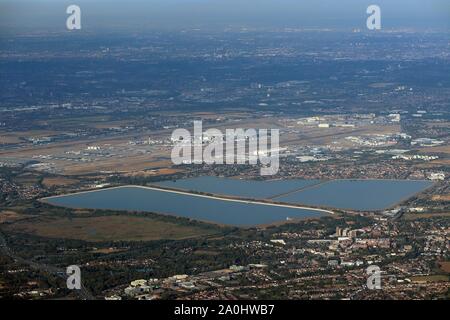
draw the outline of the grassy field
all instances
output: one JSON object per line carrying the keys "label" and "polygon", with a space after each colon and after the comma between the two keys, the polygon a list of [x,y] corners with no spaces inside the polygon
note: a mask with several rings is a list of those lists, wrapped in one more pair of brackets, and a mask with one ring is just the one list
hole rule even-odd
{"label": "grassy field", "polygon": [[163,221],[149,217],[142,217],[122,215],[112,215],[108,216],[84,217],[69,218],[57,217],[42,217],[38,219],[19,222],[6,227],[9,231],[25,233],[52,238],[58,238],[75,239],[94,242],[111,241],[146,241],[166,239],[177,240],[209,235],[214,233],[217,229],[203,227],[180,225],[175,223]]}

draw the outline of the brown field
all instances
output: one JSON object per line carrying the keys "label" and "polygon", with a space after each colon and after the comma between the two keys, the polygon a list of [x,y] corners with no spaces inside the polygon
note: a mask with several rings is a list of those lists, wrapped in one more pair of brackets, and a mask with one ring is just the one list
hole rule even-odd
{"label": "brown field", "polygon": [[52,238],[60,238],[75,239],[94,242],[109,241],[147,241],[165,239],[177,240],[190,238],[212,234],[213,232],[205,228],[178,225],[174,223],[160,221],[156,219],[147,217],[123,216],[112,216],[88,217],[78,217],[73,219],[56,217],[45,217],[30,221],[18,222],[14,224],[7,226],[7,229],[14,232],[27,233],[40,236]]}
{"label": "brown field", "polygon": [[414,165],[414,167],[419,168],[432,168],[446,166],[450,166],[450,159],[446,160],[447,159],[439,159],[437,160],[436,160],[425,163],[418,164]]}
{"label": "brown field", "polygon": [[43,121],[37,122],[41,125],[53,125],[55,124],[59,126],[63,125],[68,128],[92,127],[96,124],[101,123],[107,123],[112,122],[110,116],[104,115],[86,115],[88,116],[71,117],[65,118],[51,119],[47,119]]}
{"label": "brown field", "polygon": [[8,135],[1,135],[0,133],[0,144],[13,144],[20,143],[21,141],[19,138],[19,137]]}
{"label": "brown field", "polygon": [[449,276],[443,275],[432,275],[428,276],[415,276],[411,277],[412,282],[418,283],[431,282],[448,282],[449,280]]}
{"label": "brown field", "polygon": [[92,253],[109,254],[123,252],[127,251],[127,249],[108,248],[102,248],[100,249],[95,249],[91,251]]}
{"label": "brown field", "polygon": [[73,213],[77,216],[81,217],[84,216],[89,216],[93,213],[90,210],[86,209],[73,209]]}
{"label": "brown field", "polygon": [[441,261],[443,262],[439,262],[439,263],[441,270],[442,270],[447,273],[450,273],[450,261]]}
{"label": "brown field", "polygon": [[5,223],[10,223],[24,219],[30,216],[25,216],[18,213],[14,211],[5,210],[0,212],[0,224]]}
{"label": "brown field", "polygon": [[178,173],[183,171],[179,169],[164,168],[162,169],[158,169],[143,171],[139,171],[126,174],[125,176],[131,176],[136,177],[134,176],[144,177],[155,176],[164,175],[168,175]]}
{"label": "brown field", "polygon": [[20,137],[43,137],[56,134],[58,133],[57,131],[47,130],[32,130],[28,131],[20,131],[10,132],[0,131],[1,136]]}
{"label": "brown field", "polygon": [[22,184],[31,185],[37,184],[40,180],[40,176],[38,174],[30,172],[26,172],[21,174],[15,178],[15,181]]}
{"label": "brown field", "polygon": [[71,179],[63,177],[46,177],[48,178],[44,178],[43,183],[46,187],[61,186],[67,186],[75,184],[79,182],[79,181],[75,179]]}
{"label": "brown field", "polygon": [[446,195],[436,195],[432,197],[432,200],[435,201],[450,201],[450,194]]}
{"label": "brown field", "polygon": [[215,256],[219,255],[219,253],[215,251],[201,250],[198,250],[194,251],[195,256],[196,255],[200,255]]}
{"label": "brown field", "polygon": [[428,147],[420,149],[419,151],[427,153],[443,153],[450,154],[450,145],[440,145],[442,146],[432,147]]}
{"label": "brown field", "polygon": [[142,171],[148,169],[162,167],[166,166],[167,167],[172,165],[171,160],[164,161],[154,160],[150,159],[148,155],[141,155],[139,156],[131,156],[124,158],[114,158],[106,160],[102,160],[96,161],[92,163],[74,164],[66,164],[64,167],[64,173],[69,176],[73,175],[77,175],[89,173],[95,173],[100,171],[128,173],[129,172]]}
{"label": "brown field", "polygon": [[438,159],[440,160],[435,160],[431,162],[434,165],[439,165],[450,166],[450,159]]}

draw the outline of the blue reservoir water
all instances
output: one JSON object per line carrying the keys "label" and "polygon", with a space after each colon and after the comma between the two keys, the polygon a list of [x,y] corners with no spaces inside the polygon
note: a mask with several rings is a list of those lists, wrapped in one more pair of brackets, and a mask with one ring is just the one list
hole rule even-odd
{"label": "blue reservoir water", "polygon": [[156,185],[182,190],[205,192],[214,194],[235,196],[244,198],[269,199],[279,202],[317,206],[323,206],[342,209],[360,210],[364,211],[368,210],[372,211],[383,210],[392,206],[424,190],[432,185],[432,181],[420,180],[335,180],[331,181],[309,180],[281,180],[265,181],[243,180],[214,177],[198,177],[181,180],[160,182]]}
{"label": "blue reservoir water", "polygon": [[366,211],[372,211],[383,210],[411,197],[432,185],[431,181],[391,180],[333,180],[305,190],[278,197],[274,199],[276,201],[297,204],[319,206]]}
{"label": "blue reservoir water", "polygon": [[204,192],[213,194],[234,196],[243,198],[260,199],[265,199],[310,186],[320,183],[320,180],[302,180],[298,179],[258,181],[252,180],[235,179],[223,178],[211,176],[205,176],[201,177],[191,178],[173,181],[166,181],[155,183],[155,185],[182,190],[191,191]]}
{"label": "blue reservoir water", "polygon": [[[201,177],[183,180],[162,182],[158,185],[176,189],[197,191],[245,198],[268,199],[278,202],[309,206],[318,206],[344,209],[374,211],[386,209],[424,190],[432,185],[432,181],[390,180],[336,180],[332,181],[306,180],[251,181],[211,177]],[[222,224],[242,226],[249,226],[267,224],[297,218],[315,217],[325,214],[315,210],[274,206],[244,202],[234,202],[221,199],[215,199],[132,186],[127,186],[49,198],[45,200],[51,204],[65,207],[152,212],[173,215]]]}
{"label": "blue reservoir water", "polygon": [[317,211],[303,209],[271,206],[260,204],[234,202],[217,199],[204,198],[190,195],[147,189],[139,187],[128,186],[126,187],[114,188],[49,198],[45,201],[51,204],[60,206],[76,208],[103,209],[150,212],[173,215],[222,224],[241,226],[251,226],[284,221],[288,218],[297,218],[316,217],[323,214]]}

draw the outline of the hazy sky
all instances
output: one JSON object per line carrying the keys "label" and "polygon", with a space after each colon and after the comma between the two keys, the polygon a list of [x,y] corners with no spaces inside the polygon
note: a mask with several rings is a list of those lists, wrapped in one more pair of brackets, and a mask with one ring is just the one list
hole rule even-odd
{"label": "hazy sky", "polygon": [[382,8],[382,23],[385,28],[397,27],[426,28],[450,28],[450,0],[69,0],[0,0],[0,28],[7,29],[15,28],[64,30],[67,15],[65,12],[68,5],[77,3],[82,9],[82,28],[89,30],[101,29],[168,28],[191,28],[195,27],[212,28],[230,26],[271,27],[329,27],[364,28],[367,16],[366,10],[369,5],[376,4]]}

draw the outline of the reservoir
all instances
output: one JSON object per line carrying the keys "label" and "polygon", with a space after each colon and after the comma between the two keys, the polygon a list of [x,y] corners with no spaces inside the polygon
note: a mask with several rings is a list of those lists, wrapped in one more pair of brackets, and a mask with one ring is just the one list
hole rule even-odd
{"label": "reservoir", "polygon": [[387,209],[423,191],[433,185],[433,181],[423,180],[334,180],[330,181],[310,180],[289,180],[255,181],[214,177],[199,177],[174,181],[167,181],[156,184],[160,186],[183,190],[187,190],[217,194],[259,199],[270,199],[277,202],[305,205],[364,211],[378,211]]}
{"label": "reservoir", "polygon": [[260,204],[239,200],[230,200],[214,198],[197,195],[193,195],[136,186],[119,187],[47,198],[43,200],[50,204],[64,207],[94,209],[104,209],[149,212],[172,215],[221,224],[240,226],[252,226],[284,221],[288,218],[302,218],[317,217],[327,213],[311,209],[303,209],[290,206],[281,206],[265,204]]}
{"label": "reservoir", "polygon": [[318,180],[302,180],[298,179],[280,180],[269,180],[263,181],[223,178],[212,176],[205,176],[201,177],[191,178],[174,181],[165,181],[157,183],[154,185],[170,188],[182,190],[208,193],[220,195],[234,196],[243,198],[260,199],[266,199],[275,197],[284,193],[302,189],[308,186],[316,185],[322,181]]}
{"label": "reservoir", "polygon": [[[303,218],[317,217],[333,212],[307,207],[312,206],[365,211],[380,211],[394,206],[431,186],[432,181],[404,180],[335,180],[331,181],[309,180],[282,180],[264,181],[232,179],[215,177],[199,177],[175,181],[168,181],[157,183],[157,187],[126,186],[46,198],[44,201],[53,205],[75,208],[98,209],[150,212],[177,216],[221,224],[241,226],[252,226]],[[259,203],[248,199],[268,199],[285,205]],[[236,197],[234,199],[220,199],[219,195]],[[189,191],[206,193],[212,195],[190,194]],[[161,190],[160,187],[172,188],[177,190]]]}
{"label": "reservoir", "polygon": [[288,203],[328,207],[362,211],[380,211],[390,208],[403,201],[428,188],[434,184],[430,181],[394,180],[333,180],[298,192],[294,192],[284,196],[276,197],[275,201]]}

